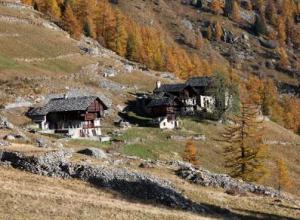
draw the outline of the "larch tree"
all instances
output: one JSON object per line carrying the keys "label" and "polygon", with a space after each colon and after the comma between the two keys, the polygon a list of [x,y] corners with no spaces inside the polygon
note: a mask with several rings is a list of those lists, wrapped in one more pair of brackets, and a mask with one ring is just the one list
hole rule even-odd
{"label": "larch tree", "polygon": [[256,106],[250,104],[242,103],[240,112],[241,113],[232,118],[232,124],[227,126],[224,131],[221,135],[221,141],[225,142],[226,144],[224,148],[225,166],[229,171],[230,175],[235,178],[240,178],[246,181],[258,181],[262,179],[267,173],[264,164],[266,158],[267,152],[267,146],[263,144],[262,139],[260,122],[257,119],[257,115],[258,115]]}
{"label": "larch tree", "polygon": [[121,56],[125,56],[126,52],[127,40],[128,35],[126,30],[124,22],[125,20],[123,16],[119,10],[118,9],[116,13],[115,34],[115,44],[113,49],[115,52]]}
{"label": "larch tree", "polygon": [[263,82],[258,77],[254,76],[250,76],[248,80],[247,80],[245,84],[247,91],[247,96],[246,98],[244,94],[244,99],[247,98],[247,102],[251,103],[259,107],[261,106],[262,100],[262,96],[261,96],[263,89]]}
{"label": "larch tree", "polygon": [[240,22],[241,20],[240,8],[238,3],[239,2],[235,1],[234,0],[233,5],[232,11],[230,16],[232,20],[236,22]]}
{"label": "larch tree", "polygon": [[278,24],[277,28],[278,32],[278,39],[281,46],[282,47],[284,47],[286,43],[286,37],[287,39],[286,33],[285,18],[282,16],[281,15],[278,19]]}
{"label": "larch tree", "polygon": [[277,23],[277,9],[273,0],[268,0],[267,3],[265,11],[265,16],[268,21],[273,25],[276,25]]}
{"label": "larch tree", "polygon": [[213,29],[212,24],[211,23],[207,29],[207,33],[205,34],[208,36],[206,36],[208,40],[212,40],[213,32],[212,28]]}
{"label": "larch tree", "polygon": [[197,149],[195,145],[192,140],[188,140],[190,141],[187,141],[184,152],[183,159],[188,162],[193,164],[196,165],[198,164],[197,153]]}
{"label": "larch tree", "polygon": [[221,26],[219,22],[216,22],[215,25],[215,39],[218,41],[220,41],[223,34],[222,26]]}
{"label": "larch tree", "polygon": [[278,99],[279,99],[279,95],[276,87],[273,80],[269,79],[263,81],[263,88],[261,92],[261,110],[263,115],[270,115],[274,112],[272,110],[274,109]]}
{"label": "larch tree", "polygon": [[70,33],[70,35],[76,39],[79,39],[81,34],[81,29],[80,25],[78,21],[74,15],[73,11],[70,5],[71,4],[67,4],[63,13],[62,19],[64,27],[65,30]]}
{"label": "larch tree", "polygon": [[293,184],[289,176],[289,174],[288,169],[284,160],[283,159],[279,159],[277,160],[278,178],[278,189],[279,191],[284,190],[289,190],[292,186]]}
{"label": "larch tree", "polygon": [[213,0],[211,3],[210,8],[213,13],[217,15],[220,15],[222,10],[222,8],[221,1],[219,0]]}
{"label": "larch tree", "polygon": [[127,40],[126,51],[126,58],[133,61],[138,61],[138,38],[137,40],[136,34],[134,34],[130,32],[129,32]]}
{"label": "larch tree", "polygon": [[45,9],[47,13],[51,16],[56,19],[59,19],[61,15],[61,11],[56,0],[47,0],[45,5],[46,9]]}
{"label": "larch tree", "polygon": [[289,64],[288,54],[287,53],[284,47],[279,47],[277,50],[277,51],[279,58],[279,64],[281,68],[287,68]]}

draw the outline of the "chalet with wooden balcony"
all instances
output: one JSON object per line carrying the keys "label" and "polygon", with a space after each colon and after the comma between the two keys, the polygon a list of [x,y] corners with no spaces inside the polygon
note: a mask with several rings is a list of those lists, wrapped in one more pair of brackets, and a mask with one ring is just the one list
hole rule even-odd
{"label": "chalet with wooden balcony", "polygon": [[51,99],[45,106],[40,107],[32,109],[28,112],[28,116],[36,123],[40,126],[41,132],[48,133],[60,133],[73,138],[89,138],[101,136],[101,120],[104,116],[104,111],[108,109],[108,108],[100,98],[95,96],[84,96],[82,97],[67,97]]}
{"label": "chalet with wooden balcony", "polygon": [[194,89],[194,88],[186,84],[166,84],[160,85],[162,84],[158,81],[156,87],[153,92],[155,94],[164,94],[164,96],[171,96],[176,97],[179,102],[179,103],[176,107],[176,112],[181,114],[183,115],[193,113],[196,109],[196,103],[197,105],[196,98],[197,93]]}
{"label": "chalet with wooden balcony", "polygon": [[147,106],[150,110],[152,117],[155,117],[154,124],[158,125],[161,129],[173,129],[179,127],[179,125],[176,114],[178,107],[180,103],[177,97],[173,96],[163,97],[155,96],[157,97],[153,97],[153,98]]}

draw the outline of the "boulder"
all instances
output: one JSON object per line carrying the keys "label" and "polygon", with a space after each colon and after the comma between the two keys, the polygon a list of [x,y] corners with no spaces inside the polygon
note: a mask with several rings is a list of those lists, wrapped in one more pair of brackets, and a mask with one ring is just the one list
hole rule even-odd
{"label": "boulder", "polygon": [[14,129],[13,123],[12,125],[8,120],[6,120],[8,119],[3,116],[0,116],[0,129],[11,129],[9,130],[13,129]]}
{"label": "boulder", "polygon": [[2,139],[7,140],[15,140],[16,139],[14,135],[9,134],[9,135],[4,136],[4,138]]}
{"label": "boulder", "polygon": [[96,158],[103,159],[107,158],[107,157],[106,153],[102,150],[97,148],[91,148],[93,147],[89,148],[88,148],[78,151],[78,153],[83,154],[89,156],[95,157]]}
{"label": "boulder", "polygon": [[117,75],[117,71],[111,67],[106,69],[105,68],[103,75],[103,77],[113,77]]}
{"label": "boulder", "polygon": [[260,44],[265,47],[271,49],[276,49],[277,45],[277,41],[271,40],[259,39]]}
{"label": "boulder", "polygon": [[139,166],[141,168],[154,168],[156,164],[154,163],[156,162],[150,161],[146,161],[142,162]]}
{"label": "boulder", "polygon": [[43,148],[48,148],[52,146],[52,143],[46,139],[42,138],[38,138],[37,137],[36,142],[38,146],[38,147]]}
{"label": "boulder", "polygon": [[127,64],[124,66],[124,69],[127,71],[125,72],[131,73],[134,69],[135,68],[131,65]]}

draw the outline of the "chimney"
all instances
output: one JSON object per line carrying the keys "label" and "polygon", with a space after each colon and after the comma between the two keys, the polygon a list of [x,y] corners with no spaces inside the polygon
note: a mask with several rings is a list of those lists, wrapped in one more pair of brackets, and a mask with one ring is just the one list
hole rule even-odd
{"label": "chimney", "polygon": [[161,86],[161,81],[157,81],[156,83],[156,87],[158,90]]}

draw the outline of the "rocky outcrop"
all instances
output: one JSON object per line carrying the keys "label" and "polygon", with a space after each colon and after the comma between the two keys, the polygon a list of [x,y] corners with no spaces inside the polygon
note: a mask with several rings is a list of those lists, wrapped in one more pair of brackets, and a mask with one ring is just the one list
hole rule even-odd
{"label": "rocky outcrop", "polygon": [[106,153],[102,150],[97,148],[89,147],[91,148],[88,148],[78,151],[78,153],[93,157],[97,158],[101,158],[102,159],[107,158],[107,157]]}
{"label": "rocky outcrop", "polygon": [[220,174],[212,173],[206,170],[201,169],[197,169],[187,164],[183,164],[176,172],[178,176],[192,183],[197,184],[203,186],[208,186],[222,188],[228,191],[238,191],[240,194],[248,192],[261,195],[273,197],[277,197],[280,195],[279,191],[269,187],[261,186],[235,179],[225,174]]}
{"label": "rocky outcrop", "polygon": [[14,152],[0,151],[0,165],[9,166],[36,174],[45,176],[65,178],[74,178],[89,182],[90,183],[97,187],[102,187],[112,189],[121,193],[125,196],[146,201],[152,201],[159,204],[165,205],[169,207],[201,213],[220,213],[224,214],[228,213],[228,210],[219,208],[214,210],[210,207],[193,202],[184,196],[173,187],[169,181],[146,175],[124,169],[101,166],[95,166],[84,164],[73,164],[67,159],[72,155],[67,151],[60,150],[46,153],[40,156],[27,156],[20,153]]}

